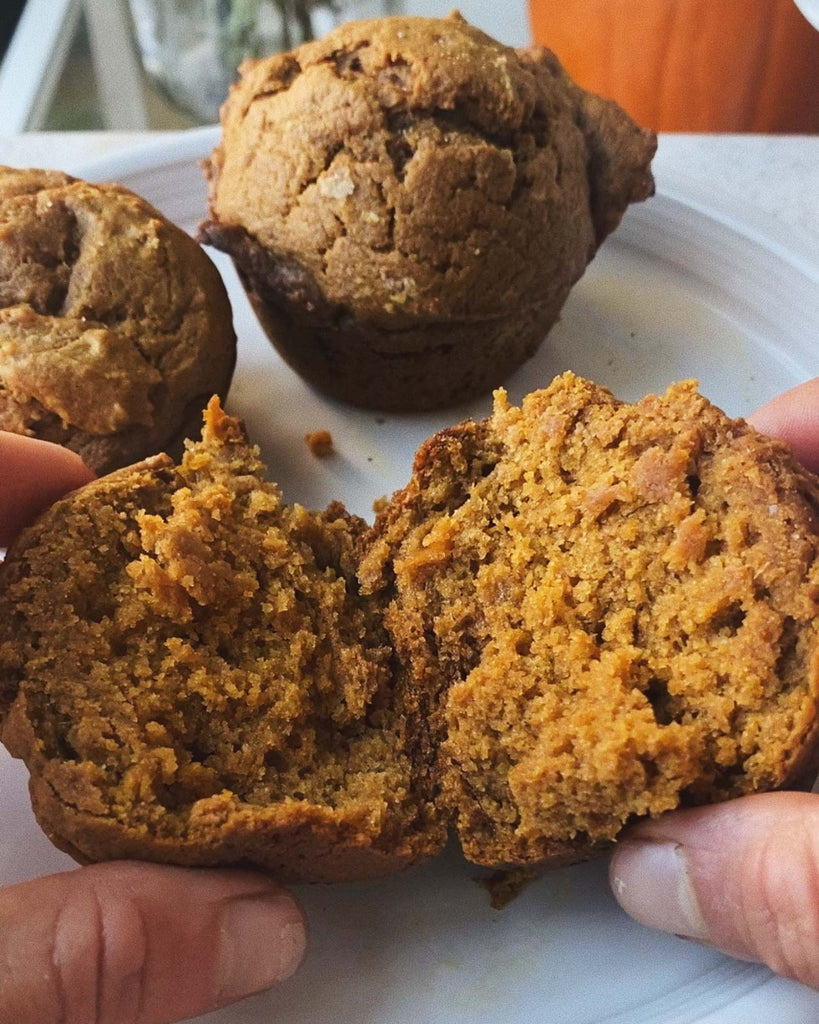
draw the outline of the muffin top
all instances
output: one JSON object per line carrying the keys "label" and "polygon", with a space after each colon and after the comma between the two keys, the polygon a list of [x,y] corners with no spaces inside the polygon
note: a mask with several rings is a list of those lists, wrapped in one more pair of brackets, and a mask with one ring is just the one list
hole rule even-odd
{"label": "muffin top", "polygon": [[203,225],[203,237],[237,256],[241,269],[310,310],[344,310],[370,322],[491,318],[539,301],[544,279],[577,279],[602,238],[617,224],[628,202],[649,196],[654,186],[648,168],[655,142],[614,105],[590,96],[573,84],[549,50],[516,51],[501,45],[453,14],[449,19],[392,18],[348,24],[294,52],[246,63],[222,111],[223,136],[209,163],[211,221]]}
{"label": "muffin top", "polygon": [[219,276],[200,246],[138,196],[117,185],[93,185],[57,172],[0,168],[0,428],[57,441],[79,452],[94,469],[102,472],[154,451],[173,438],[195,404],[200,409],[211,393],[227,387],[236,354],[229,302]]}

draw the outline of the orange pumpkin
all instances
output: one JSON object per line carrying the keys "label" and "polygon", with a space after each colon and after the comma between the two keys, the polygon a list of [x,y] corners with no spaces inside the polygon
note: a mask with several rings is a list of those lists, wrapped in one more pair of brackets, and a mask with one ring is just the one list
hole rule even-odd
{"label": "orange pumpkin", "polygon": [[584,87],[618,101],[638,123],[657,130],[688,131],[819,132],[819,33],[807,22],[791,0],[530,0],[530,15],[534,40],[553,49],[571,75]]}

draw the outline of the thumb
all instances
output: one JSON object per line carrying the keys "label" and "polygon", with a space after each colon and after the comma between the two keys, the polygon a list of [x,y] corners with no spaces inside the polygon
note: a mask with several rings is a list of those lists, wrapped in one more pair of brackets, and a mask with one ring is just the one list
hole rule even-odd
{"label": "thumb", "polygon": [[7,545],[13,537],[45,508],[68,491],[88,483],[94,475],[75,453],[55,444],[6,432],[0,432],[0,547]]}
{"label": "thumb", "polygon": [[167,1024],[209,1011],[270,986],[292,974],[304,953],[306,933],[300,910],[289,895],[265,877],[245,872],[195,870],[125,862],[91,866],[0,890],[0,1020],[26,1024]]}
{"label": "thumb", "polygon": [[803,465],[814,472],[819,472],[819,376],[795,387],[773,399],[747,419],[757,430],[779,438],[789,444]]}
{"label": "thumb", "polygon": [[776,973],[819,988],[819,796],[800,793],[776,793],[747,797],[716,806],[675,813],[632,829],[618,846],[611,861],[610,880],[617,900],[628,913],[644,924],[709,944],[735,957],[765,962]]}

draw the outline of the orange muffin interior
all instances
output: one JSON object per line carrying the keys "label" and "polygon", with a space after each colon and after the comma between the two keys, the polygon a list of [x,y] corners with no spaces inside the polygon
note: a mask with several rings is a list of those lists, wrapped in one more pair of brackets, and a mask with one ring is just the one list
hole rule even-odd
{"label": "orange muffin interior", "polygon": [[439,797],[470,859],[491,865],[570,859],[613,840],[631,818],[780,786],[794,771],[815,728],[819,675],[816,617],[819,592],[816,480],[798,470],[783,447],[719,412],[686,382],[631,406],[568,373],[515,408],[500,392],[491,420],[441,433],[420,451],[412,483],[385,511],[362,569],[367,590],[389,596],[386,623],[410,674],[434,692]]}
{"label": "orange muffin interior", "polygon": [[211,403],[202,442],[190,445],[179,467],[161,459],[108,478],[89,501],[65,507],[59,532],[42,529],[6,583],[6,602],[13,610],[1,637],[7,687],[11,663],[20,681],[16,707],[32,724],[50,771],[50,783],[64,802],[168,841],[191,838],[229,793],[233,809],[315,805],[333,812],[337,824],[349,819],[378,837],[413,830],[421,813],[405,742],[405,723],[393,700],[391,653],[376,602],[359,596],[355,573],[364,524],[336,505],[319,514],[283,502],[276,485],[264,481],[256,450],[246,444],[240,428]]}
{"label": "orange muffin interior", "polygon": [[610,844],[633,818],[795,784],[816,765],[819,672],[819,481],[799,467],[785,447],[711,406],[689,381],[632,405],[569,373],[514,407],[500,391],[491,418],[442,431],[420,448],[409,485],[392,497],[371,530],[336,504],[319,514],[284,502],[237,423],[210,404],[202,441],[190,445],[178,467],[162,456],[98,481],[55,505],[11,550],[0,579],[0,739],[29,765],[34,811],[54,840],[84,860],[129,855],[188,864],[257,864],[295,881],[337,881],[388,873],[437,853],[452,825],[469,860],[490,866],[542,867],[583,858]]}

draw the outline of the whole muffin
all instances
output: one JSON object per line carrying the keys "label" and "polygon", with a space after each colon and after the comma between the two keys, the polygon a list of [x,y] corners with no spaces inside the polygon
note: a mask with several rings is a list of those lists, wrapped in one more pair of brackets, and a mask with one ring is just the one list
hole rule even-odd
{"label": "whole muffin", "polygon": [[209,395],[227,393],[235,361],[235,342],[230,305],[217,270],[198,244],[142,199],[118,185],[93,185],[57,172],[0,168],[0,428],[57,442],[75,451],[99,474],[175,445],[196,425]]}
{"label": "whole muffin", "polygon": [[449,19],[395,18],[349,24],[290,53],[246,63],[222,111],[222,139],[209,161],[210,219],[201,227],[201,238],[231,254],[263,327],[287,363],[320,389],[357,404],[375,408],[417,410],[456,402],[491,389],[537,349],[601,241],[615,228],[628,204],[653,194],[650,164],[656,137],[637,128],[619,107],[579,90],[547,49],[512,51],[453,15]]}

